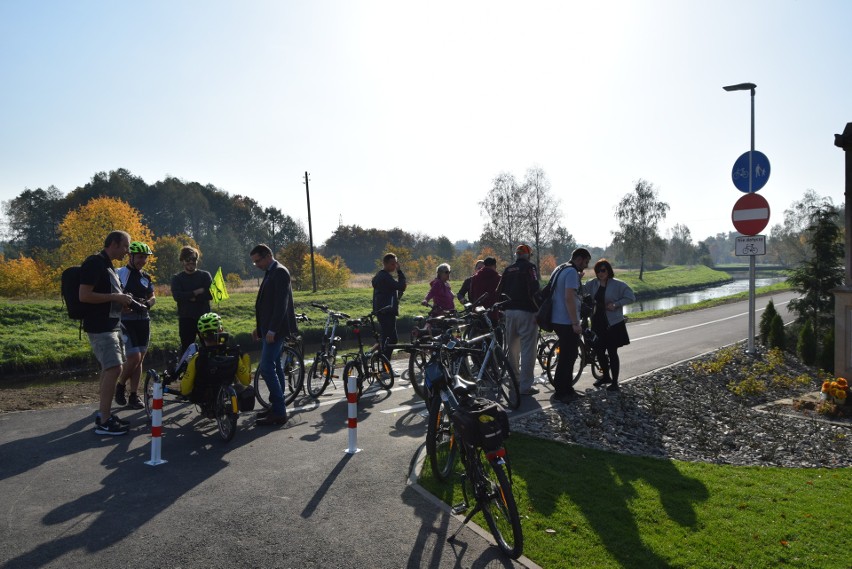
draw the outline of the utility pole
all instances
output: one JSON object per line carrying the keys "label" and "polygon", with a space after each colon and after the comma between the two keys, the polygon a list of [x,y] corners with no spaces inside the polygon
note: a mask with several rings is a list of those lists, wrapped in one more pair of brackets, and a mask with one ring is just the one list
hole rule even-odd
{"label": "utility pole", "polygon": [[311,209],[310,204],[309,181],[309,175],[307,171],[305,171],[304,181],[306,188],[309,235],[310,258],[311,262],[312,282],[312,289],[315,294],[317,291],[317,284],[314,259],[314,249],[312,231]]}

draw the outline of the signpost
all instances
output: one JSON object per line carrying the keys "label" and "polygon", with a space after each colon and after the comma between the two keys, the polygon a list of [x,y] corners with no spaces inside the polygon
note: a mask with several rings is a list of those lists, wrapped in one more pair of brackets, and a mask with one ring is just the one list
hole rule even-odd
{"label": "signpost", "polygon": [[[741,191],[746,193],[759,191],[767,182],[770,174],[770,164],[768,159],[762,152],[756,151],[750,151],[742,154],[735,162],[732,171],[732,180],[735,186]],[[749,186],[749,173],[752,172],[751,181],[751,189]]]}
{"label": "signpost", "polygon": [[755,193],[749,193],[738,199],[733,208],[732,215],[732,221],[736,230],[742,234],[750,236],[759,234],[767,225],[770,215],[770,209],[767,200],[760,195]]}

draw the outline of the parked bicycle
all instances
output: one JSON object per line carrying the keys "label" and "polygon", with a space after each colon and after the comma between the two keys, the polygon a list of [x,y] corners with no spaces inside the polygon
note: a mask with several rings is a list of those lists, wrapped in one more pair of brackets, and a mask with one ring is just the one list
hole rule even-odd
{"label": "parked bicycle", "polygon": [[314,398],[320,397],[327,387],[329,383],[333,381],[337,357],[337,351],[341,338],[335,334],[341,321],[350,318],[347,313],[331,311],[328,306],[313,301],[310,305],[326,313],[326,320],[321,345],[307,375],[307,394]]}
{"label": "parked bicycle", "polygon": [[[285,339],[281,355],[275,365],[281,368],[285,381],[283,387],[285,405],[288,405],[294,401],[303,387],[305,375],[304,363],[303,342],[301,335],[293,335]],[[258,367],[255,373],[253,384],[255,389],[255,397],[257,401],[263,408],[267,409],[271,407],[268,388],[262,376]],[[305,313],[296,314],[296,322],[310,322],[309,318]]]}
{"label": "parked bicycle", "polygon": [[425,400],[429,397],[424,384],[424,369],[428,360],[429,352],[428,347],[439,338],[448,330],[452,330],[458,338],[461,334],[461,322],[452,318],[440,317],[429,318],[422,316],[414,317],[415,326],[410,333],[410,341],[408,369],[408,377],[414,391]]}
{"label": "parked bicycle", "polygon": [[[348,398],[349,392],[349,385],[348,378],[354,375],[356,379],[357,396],[355,400],[360,399],[365,387],[377,382],[385,389],[389,390],[393,387],[395,376],[390,360],[382,352],[379,332],[376,327],[374,319],[378,315],[393,308],[389,306],[373,312],[361,319],[349,319],[346,324],[351,327],[358,343],[358,352],[343,355],[345,363],[343,370],[343,379],[344,391]],[[362,334],[362,328],[365,322],[369,324],[376,342],[369,350],[365,352]]]}
{"label": "parked bicycle", "polygon": [[555,369],[558,359],[559,352],[558,347],[558,339],[555,334],[549,333],[545,333],[539,328],[538,332],[537,351],[537,359],[545,374],[551,374]]}
{"label": "parked bicycle", "polygon": [[[512,489],[512,476],[504,441],[509,432],[509,423],[505,412],[497,403],[473,396],[477,388],[476,384],[450,374],[446,365],[452,351],[467,352],[470,348],[456,347],[451,340],[437,348],[427,367],[428,384],[435,394],[429,403],[429,421],[427,429],[426,449],[433,472],[438,479],[445,481],[450,479],[455,470],[456,457],[460,457],[465,472],[461,475],[463,502],[452,507],[454,515],[468,511],[462,525],[446,540],[453,543],[459,531],[480,511],[499,548],[510,558],[517,559],[523,551],[523,535],[518,511]],[[470,509],[470,497],[476,502]]]}

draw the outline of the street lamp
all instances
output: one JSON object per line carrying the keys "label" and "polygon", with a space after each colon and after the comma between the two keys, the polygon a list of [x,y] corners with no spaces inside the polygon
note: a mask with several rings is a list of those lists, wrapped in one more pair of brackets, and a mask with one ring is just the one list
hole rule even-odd
{"label": "street lamp", "polygon": [[[752,162],[755,149],[754,99],[755,95],[756,84],[752,83],[742,83],[722,87],[727,92],[736,91],[750,91],[751,97],[751,140],[749,156],[749,193],[753,193],[753,166]],[[749,323],[747,351],[750,355],[754,353],[755,305],[755,255],[749,255]]]}

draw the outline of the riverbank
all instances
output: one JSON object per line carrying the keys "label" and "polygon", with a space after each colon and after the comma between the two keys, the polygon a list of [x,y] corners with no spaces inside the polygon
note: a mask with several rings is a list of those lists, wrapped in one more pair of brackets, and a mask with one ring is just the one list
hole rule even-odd
{"label": "riverbank", "polygon": [[[68,319],[59,299],[39,300],[16,300],[2,299],[0,303],[0,378],[5,381],[14,377],[49,371],[52,378],[63,381],[83,372],[90,373],[94,365],[86,336],[80,334],[77,322]],[[312,320],[299,326],[306,345],[315,345],[320,341],[326,315],[310,305],[314,303],[323,304],[356,318],[370,313],[372,292],[369,286],[316,292],[295,292],[294,297],[297,312],[305,312]],[[645,271],[643,281],[638,281],[638,271],[621,271],[618,276],[626,281],[641,295],[668,294],[687,287],[706,287],[730,280],[729,274],[702,267],[670,267],[657,271]],[[171,297],[161,296],[151,313],[152,327],[151,349],[147,360],[153,365],[160,366],[173,354],[179,344],[175,303]],[[213,307],[221,316],[234,341],[250,352],[255,346],[250,334],[254,323],[255,292],[232,293],[230,298],[219,306]],[[427,294],[428,284],[410,285],[402,300],[398,329],[404,337],[413,324],[413,317],[425,313],[419,302]],[[630,314],[632,320],[664,315],[660,310],[649,313]],[[451,282],[452,290],[457,290],[461,282]],[[347,340],[348,328],[338,332]],[[702,302],[701,308],[711,305]]]}

